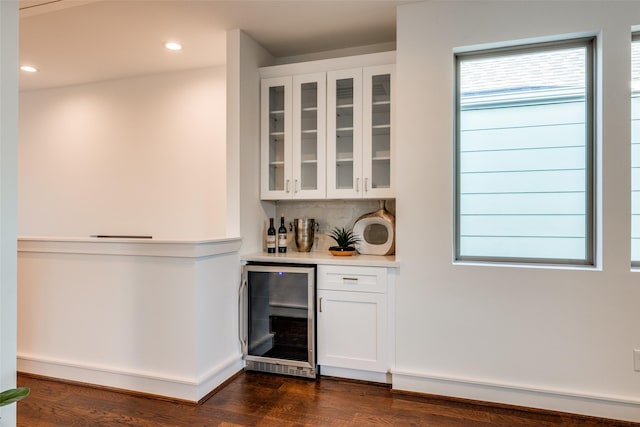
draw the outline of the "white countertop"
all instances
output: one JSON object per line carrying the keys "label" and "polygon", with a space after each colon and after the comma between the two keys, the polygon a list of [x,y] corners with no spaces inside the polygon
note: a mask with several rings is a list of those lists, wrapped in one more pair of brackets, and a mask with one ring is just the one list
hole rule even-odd
{"label": "white countertop", "polygon": [[298,252],[290,251],[285,254],[270,254],[263,252],[248,254],[240,256],[242,261],[262,262],[271,262],[305,264],[345,265],[380,267],[398,267],[398,264],[394,256],[361,255],[359,254],[351,256],[334,256],[327,252],[320,251],[316,252]]}

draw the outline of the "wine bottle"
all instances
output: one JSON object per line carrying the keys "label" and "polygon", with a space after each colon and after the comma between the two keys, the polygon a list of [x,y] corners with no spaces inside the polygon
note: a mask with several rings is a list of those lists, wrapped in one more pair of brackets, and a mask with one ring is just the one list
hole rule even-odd
{"label": "wine bottle", "polygon": [[287,251],[287,231],[284,222],[284,215],[282,215],[281,218],[280,226],[278,230],[278,253],[286,253]]}
{"label": "wine bottle", "polygon": [[274,218],[270,218],[270,223],[269,227],[267,231],[267,238],[266,242],[267,250],[268,253],[275,253],[276,251],[276,231],[274,225]]}

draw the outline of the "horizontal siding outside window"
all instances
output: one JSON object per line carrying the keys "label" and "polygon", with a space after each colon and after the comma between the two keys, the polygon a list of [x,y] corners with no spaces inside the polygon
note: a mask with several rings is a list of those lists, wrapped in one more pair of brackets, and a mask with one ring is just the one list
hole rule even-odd
{"label": "horizontal siding outside window", "polygon": [[456,260],[472,260],[591,264],[593,259],[593,192],[592,99],[592,40],[480,53],[457,55],[456,192]]}

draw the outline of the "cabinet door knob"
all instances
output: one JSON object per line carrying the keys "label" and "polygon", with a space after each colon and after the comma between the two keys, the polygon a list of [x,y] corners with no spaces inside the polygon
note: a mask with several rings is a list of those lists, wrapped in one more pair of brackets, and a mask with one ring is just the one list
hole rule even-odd
{"label": "cabinet door knob", "polygon": [[368,190],[368,177],[366,177],[364,183],[364,192],[367,192]]}
{"label": "cabinet door knob", "polygon": [[322,297],[320,297],[319,300],[319,304],[318,311],[321,312],[322,312]]}
{"label": "cabinet door knob", "polygon": [[359,192],[359,186],[360,178],[356,178],[356,192]]}
{"label": "cabinet door knob", "polygon": [[297,193],[299,191],[298,180],[299,179],[295,179],[294,182],[294,193]]}
{"label": "cabinet door knob", "polygon": [[289,193],[290,191],[290,181],[288,178],[286,181],[286,193]]}

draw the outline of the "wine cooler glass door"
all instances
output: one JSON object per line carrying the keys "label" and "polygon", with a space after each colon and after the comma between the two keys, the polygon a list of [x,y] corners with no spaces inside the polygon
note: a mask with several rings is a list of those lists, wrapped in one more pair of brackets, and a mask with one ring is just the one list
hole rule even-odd
{"label": "wine cooler glass door", "polygon": [[246,282],[246,333],[245,360],[293,366],[294,372],[298,368],[305,368],[315,370],[315,354],[314,350],[315,336],[314,308],[315,267],[295,267],[250,265],[244,267],[243,277]]}

